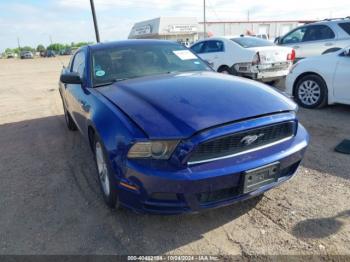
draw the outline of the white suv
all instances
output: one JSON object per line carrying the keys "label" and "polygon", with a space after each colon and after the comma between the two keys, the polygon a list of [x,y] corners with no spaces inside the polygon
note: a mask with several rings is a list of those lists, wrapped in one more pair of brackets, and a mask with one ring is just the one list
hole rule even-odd
{"label": "white suv", "polygon": [[285,36],[276,38],[275,42],[279,45],[292,47],[296,52],[296,58],[299,59],[315,56],[339,50],[350,45],[350,17],[342,19],[330,19],[305,25],[297,28],[286,34]]}

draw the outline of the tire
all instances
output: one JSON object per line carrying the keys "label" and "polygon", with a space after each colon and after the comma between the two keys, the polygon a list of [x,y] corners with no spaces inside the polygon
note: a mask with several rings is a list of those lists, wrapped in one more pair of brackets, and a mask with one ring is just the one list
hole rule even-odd
{"label": "tire", "polygon": [[64,112],[65,120],[67,127],[70,131],[76,131],[77,129],[77,127],[70,114],[66,108],[64,101],[62,100]]}
{"label": "tire", "polygon": [[117,188],[116,189],[117,182],[112,174],[110,166],[103,144],[96,135],[94,138],[94,151],[95,161],[98,179],[101,191],[103,195],[104,200],[107,206],[112,209],[119,209],[120,207],[118,199]]}
{"label": "tire", "polygon": [[227,74],[231,74],[231,71],[229,67],[227,66],[222,66],[218,69],[218,73]]}
{"label": "tire", "polygon": [[327,103],[328,99],[327,90],[328,90],[325,82],[319,75],[310,74],[301,78],[296,84],[294,92],[294,96],[298,104],[303,107],[309,109],[320,108],[324,107]]}

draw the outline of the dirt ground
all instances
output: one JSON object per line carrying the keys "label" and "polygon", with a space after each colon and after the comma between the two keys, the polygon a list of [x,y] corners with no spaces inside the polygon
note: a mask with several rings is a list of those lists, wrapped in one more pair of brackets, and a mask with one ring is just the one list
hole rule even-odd
{"label": "dirt ground", "polygon": [[300,110],[299,117],[311,134],[311,144],[304,162],[297,175],[293,180],[267,193],[260,202],[250,201],[196,215],[164,216],[139,215],[127,210],[115,213],[105,207],[98,187],[92,155],[87,145],[78,133],[69,132],[66,128],[57,86],[61,65],[60,59],[67,63],[68,57],[27,60],[0,60],[0,254],[140,254],[242,255],[246,257],[252,255],[341,255],[350,254],[350,156],[334,153],[334,147],[345,138],[350,139],[350,106],[333,106],[320,110]]}

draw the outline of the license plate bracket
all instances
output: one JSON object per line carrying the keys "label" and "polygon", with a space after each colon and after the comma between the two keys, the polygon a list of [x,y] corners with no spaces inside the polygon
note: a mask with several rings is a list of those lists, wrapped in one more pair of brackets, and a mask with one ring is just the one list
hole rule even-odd
{"label": "license plate bracket", "polygon": [[277,162],[275,163],[261,167],[251,170],[245,172],[244,175],[243,193],[248,193],[256,190],[263,186],[273,183],[278,181],[278,175],[280,168],[280,164],[281,163]]}

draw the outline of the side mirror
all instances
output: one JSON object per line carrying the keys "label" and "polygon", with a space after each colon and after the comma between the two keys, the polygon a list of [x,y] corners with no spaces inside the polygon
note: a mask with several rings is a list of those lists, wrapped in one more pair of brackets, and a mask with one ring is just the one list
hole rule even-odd
{"label": "side mirror", "polygon": [[65,84],[82,84],[82,80],[78,73],[74,72],[64,72],[60,77],[60,81]]}
{"label": "side mirror", "polygon": [[280,37],[276,37],[274,41],[275,44],[280,44],[281,37],[280,39]]}

